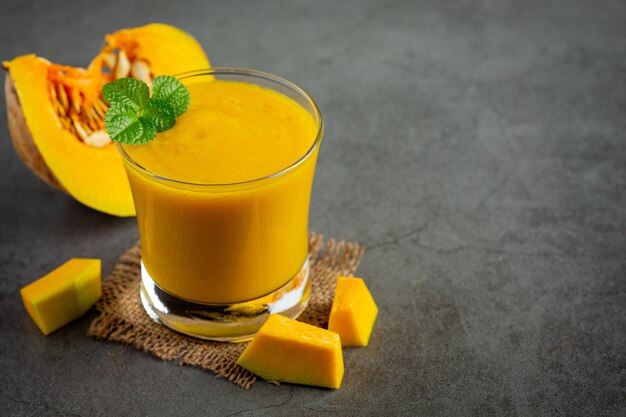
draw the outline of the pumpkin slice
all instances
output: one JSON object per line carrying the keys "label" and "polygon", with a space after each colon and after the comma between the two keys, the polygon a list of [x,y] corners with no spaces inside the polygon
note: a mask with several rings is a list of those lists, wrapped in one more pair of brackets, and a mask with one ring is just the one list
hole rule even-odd
{"label": "pumpkin slice", "polygon": [[9,127],[16,151],[26,165],[47,183],[70,194],[81,203],[100,211],[119,216],[133,216],[135,212],[131,192],[121,158],[105,131],[103,120],[107,107],[101,95],[101,86],[117,78],[134,77],[149,83],[156,75],[171,75],[192,70],[209,68],[209,62],[199,44],[188,34],[174,27],[163,24],[151,24],[141,27],[121,30],[106,36],[103,48],[86,69],[55,64],[34,55],[20,56],[5,64],[7,71],[5,86]]}

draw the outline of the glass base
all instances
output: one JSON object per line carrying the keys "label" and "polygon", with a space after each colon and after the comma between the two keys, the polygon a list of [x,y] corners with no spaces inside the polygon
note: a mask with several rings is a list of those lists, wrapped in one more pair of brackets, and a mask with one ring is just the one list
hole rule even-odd
{"label": "glass base", "polygon": [[310,282],[309,277],[310,267],[308,257],[300,270],[290,281],[275,291],[257,299],[239,303],[229,304],[212,304],[198,303],[177,297],[160,288],[149,275],[142,261],[141,266],[141,275],[140,296],[145,310],[152,319],[163,324],[171,329],[189,336],[210,340],[220,341],[239,342],[250,340],[270,315],[276,313],[295,319],[305,308],[310,296]]}

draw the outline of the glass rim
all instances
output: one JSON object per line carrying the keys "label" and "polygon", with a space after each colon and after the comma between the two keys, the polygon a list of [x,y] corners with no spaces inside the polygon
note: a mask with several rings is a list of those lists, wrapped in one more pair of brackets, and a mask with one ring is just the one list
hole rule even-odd
{"label": "glass rim", "polygon": [[259,78],[275,82],[294,91],[309,102],[317,119],[317,130],[315,138],[312,144],[305,153],[294,162],[286,167],[276,172],[257,178],[242,181],[223,183],[199,183],[179,180],[167,177],[154,172],[148,169],[133,159],[126,151],[120,143],[115,142],[115,146],[125,162],[137,171],[154,179],[167,183],[192,187],[203,187],[201,188],[236,186],[239,185],[249,185],[280,177],[290,172],[306,161],[313,152],[318,148],[323,136],[324,126],[322,115],[317,104],[309,94],[303,89],[294,83],[282,77],[262,71],[244,68],[232,67],[214,67],[212,68],[196,70],[175,74],[174,76],[181,80],[198,76],[215,75],[238,75]]}

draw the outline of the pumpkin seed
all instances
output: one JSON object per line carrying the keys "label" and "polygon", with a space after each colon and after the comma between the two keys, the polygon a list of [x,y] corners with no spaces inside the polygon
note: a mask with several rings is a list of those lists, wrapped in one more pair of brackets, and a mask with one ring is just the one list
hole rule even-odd
{"label": "pumpkin seed", "polygon": [[103,61],[106,66],[112,71],[113,71],[116,65],[117,61],[117,57],[114,53],[110,52],[103,55]]}
{"label": "pumpkin seed", "polygon": [[88,133],[80,122],[76,120],[72,121],[74,122],[73,124],[79,136],[84,142],[88,135]]}
{"label": "pumpkin seed", "polygon": [[84,139],[85,143],[91,146],[97,147],[97,148],[105,146],[112,142],[109,136],[106,131],[102,130],[97,130],[92,133]]}
{"label": "pumpkin seed", "polygon": [[50,97],[52,102],[56,104],[58,101],[55,85],[51,83],[50,86],[49,91],[50,89]]}
{"label": "pumpkin seed", "polygon": [[57,101],[56,104],[56,109],[58,114],[62,117],[67,117],[67,113],[65,108],[61,103]]}
{"label": "pumpkin seed", "polygon": [[81,108],[82,100],[80,92],[79,94],[77,94],[73,101],[73,103],[74,109],[77,114],[81,114]]}
{"label": "pumpkin seed", "polygon": [[66,111],[69,110],[69,103],[66,91],[63,85],[59,84],[58,83],[57,88],[58,102],[63,106]]}
{"label": "pumpkin seed", "polygon": [[97,130],[100,128],[96,120],[92,119],[90,119],[87,124],[92,131]]}
{"label": "pumpkin seed", "polygon": [[107,109],[108,111],[108,106],[101,97],[94,103],[94,108],[100,117],[104,119]]}
{"label": "pumpkin seed", "polygon": [[147,62],[138,59],[132,62],[131,71],[131,75],[135,78],[140,80],[148,84],[151,82],[150,69]]}
{"label": "pumpkin seed", "polygon": [[118,56],[117,64],[114,73],[115,79],[124,78],[128,76],[130,72],[131,66],[128,58],[125,52],[121,50]]}

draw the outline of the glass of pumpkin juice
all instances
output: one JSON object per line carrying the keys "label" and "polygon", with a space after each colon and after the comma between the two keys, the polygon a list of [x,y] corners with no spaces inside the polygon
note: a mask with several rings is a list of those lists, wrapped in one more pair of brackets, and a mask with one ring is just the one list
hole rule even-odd
{"label": "glass of pumpkin juice", "polygon": [[250,339],[271,313],[278,313],[294,318],[304,309],[310,295],[308,220],[310,197],[317,156],[323,132],[322,118],[316,104],[304,90],[282,78],[258,71],[228,68],[216,68],[183,74],[178,77],[190,92],[189,110],[178,118],[174,127],[157,135],[153,141],[144,145],[117,144],[124,161],[136,208],[142,254],[140,295],[145,309],[152,318],[179,332],[201,338],[226,341],[238,341]]}

